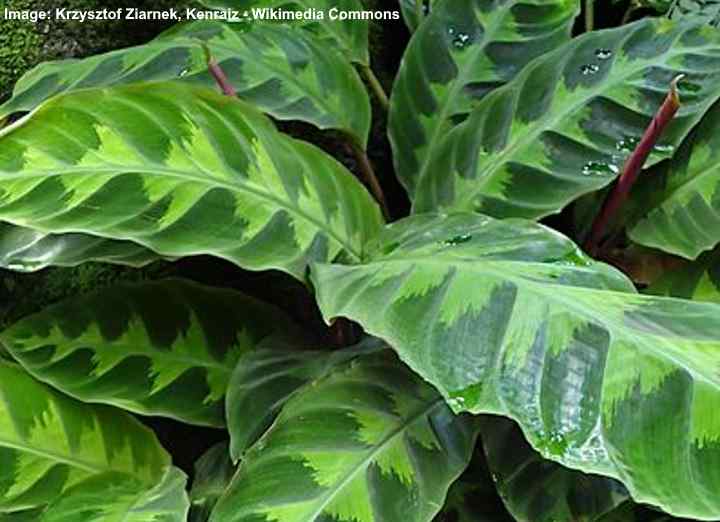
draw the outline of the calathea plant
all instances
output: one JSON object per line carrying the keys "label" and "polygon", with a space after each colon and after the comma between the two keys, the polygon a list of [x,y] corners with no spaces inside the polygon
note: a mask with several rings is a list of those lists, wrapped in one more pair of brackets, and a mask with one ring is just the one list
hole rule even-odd
{"label": "calathea plant", "polygon": [[[170,270],[183,258],[204,255],[223,259],[241,282],[210,286],[178,277],[102,289],[54,304],[0,331],[0,520],[282,522],[428,522],[432,520],[617,521],[660,519],[660,515],[720,520],[720,268],[719,127],[720,33],[702,10],[640,18],[639,3],[617,28],[586,9],[587,31],[574,27],[582,9],[577,0],[437,0],[398,3],[412,34],[393,82],[387,118],[394,170],[412,202],[408,213],[390,179],[377,179],[367,155],[382,159],[382,134],[371,131],[371,99],[375,99],[376,129],[385,121],[383,85],[370,70],[367,20],[314,20],[289,24],[214,21],[181,24],[142,46],[83,59],[43,64],[24,76],[0,111],[0,263],[20,272],[96,261],[136,266],[163,261]],[[173,443],[161,444],[152,429],[154,416],[227,431],[228,437],[198,460],[190,483]],[[369,9],[357,0],[232,0],[233,7]],[[238,289],[251,272],[263,272],[268,289],[299,282],[304,306]],[[472,498],[499,498],[507,511],[484,512]],[[621,177],[625,204],[609,206],[617,177]],[[315,301],[328,326],[317,326],[307,303]],[[651,282],[637,266],[653,266]]]}

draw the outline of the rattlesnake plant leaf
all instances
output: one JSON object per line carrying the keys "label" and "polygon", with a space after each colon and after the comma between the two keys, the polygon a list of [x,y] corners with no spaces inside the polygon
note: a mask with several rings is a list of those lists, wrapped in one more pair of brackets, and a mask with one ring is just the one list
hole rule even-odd
{"label": "rattlesnake plant leaf", "polygon": [[141,267],[161,259],[159,255],[137,244],[127,241],[116,241],[84,234],[50,234],[5,223],[0,223],[0,268],[24,272],[34,272],[50,266],[76,266],[89,261],[104,262],[135,267]]}
{"label": "rattlesnake plant leaf", "polygon": [[208,521],[213,508],[231,480],[235,472],[235,467],[230,458],[228,442],[222,442],[213,446],[197,460],[194,466],[195,473],[190,494],[191,506],[188,522],[204,522]]}
{"label": "rattlesnake plant leaf", "polygon": [[629,232],[631,239],[638,243],[695,260],[704,251],[711,249],[720,242],[720,138],[717,134],[717,127],[720,123],[720,103],[716,103],[687,139],[667,167],[654,174],[663,176],[658,180],[651,180],[657,192],[651,196],[655,206],[639,219]]}
{"label": "rattlesnake plant leaf", "polygon": [[299,26],[329,47],[338,49],[351,61],[365,65],[369,65],[368,33],[369,25],[367,20],[349,18],[341,14],[364,10],[361,0],[199,0],[201,4],[217,9],[230,9],[238,11],[240,16],[251,18],[253,24],[262,23],[279,23],[268,16],[271,10],[297,10],[307,12],[322,12],[323,20],[309,19],[292,20],[292,24]]}
{"label": "rattlesnake plant leaf", "polygon": [[283,342],[274,337],[262,343],[260,348],[241,357],[229,382],[226,401],[226,415],[228,428],[231,437],[230,452],[233,461],[239,461],[247,449],[269,428],[284,404],[299,392],[308,383],[321,378],[340,366],[367,352],[387,348],[385,344],[375,339],[368,339],[354,347],[335,352],[298,349],[297,339]]}
{"label": "rattlesnake plant leaf", "polygon": [[508,419],[488,416],[481,420],[481,436],[490,472],[495,479],[500,496],[517,522],[546,522],[563,521],[596,522],[628,500],[629,495],[620,483],[610,478],[586,474],[565,468],[556,463],[544,459],[528,445],[516,424]]}
{"label": "rattlesnake plant leaf", "polygon": [[33,376],[81,400],[111,404],[139,413],[172,417],[189,423],[216,426],[224,426],[224,398],[232,371],[241,355],[255,348],[262,340],[279,333],[302,339],[298,328],[281,310],[232,290],[207,287],[181,280],[120,285],[84,296],[69,299],[22,320],[0,333],[0,341],[8,350]]}
{"label": "rattlesnake plant leaf", "polygon": [[530,63],[509,83],[484,97],[465,122],[451,132],[433,158],[423,185],[416,190],[415,210],[419,212],[445,207],[461,210],[474,210],[499,217],[539,218],[556,212],[580,195],[597,190],[612,181],[665,97],[672,79],[682,73],[687,81],[681,88],[682,106],[648,160],[648,166],[667,158],[720,95],[720,70],[717,66],[720,53],[720,33],[702,24],[675,23],[666,19],[648,18],[618,28],[587,33]]}
{"label": "rattlesnake plant leaf", "polygon": [[362,145],[366,145],[370,124],[370,102],[362,82],[350,63],[330,47],[319,42],[302,30],[265,24],[228,24],[216,21],[202,21],[178,26],[155,40],[143,45],[85,58],[43,63],[24,75],[15,86],[13,97],[0,107],[0,119],[19,111],[30,111],[52,96],[74,90],[151,81],[176,80],[215,88],[215,81],[209,73],[202,44],[206,45],[242,98],[278,119],[306,121],[324,129],[329,128],[342,130],[352,135]]}
{"label": "rattlesnake plant leaf", "polygon": [[189,502],[185,488],[187,476],[177,468],[171,467],[157,484],[153,484],[151,488],[134,478],[122,473],[110,472],[88,478],[70,488],[49,505],[44,513],[37,518],[37,522],[172,522],[186,522],[189,508]]}
{"label": "rattlesnake plant leaf", "polygon": [[33,379],[17,365],[0,361],[0,512],[30,509],[43,506],[71,487],[85,480],[115,473],[125,475],[148,490],[161,480],[171,459],[160,445],[152,432],[129,415],[114,408],[84,404],[59,393]]}
{"label": "rattlesnake plant leaf", "polygon": [[402,16],[410,32],[415,32],[420,25],[431,11],[437,0],[399,0]]}
{"label": "rattlesnake plant leaf", "polygon": [[353,259],[361,259],[364,242],[375,234],[383,221],[379,209],[365,189],[344,167],[316,147],[278,133],[270,120],[245,103],[204,88],[172,83],[151,83],[100,89],[90,89],[55,97],[0,133],[0,220],[48,233],[84,233],[112,239],[132,240],[164,256],[178,257],[205,253],[224,258],[250,270],[281,269],[303,280],[310,259],[333,259],[342,252]]}
{"label": "rattlesnake plant leaf", "polygon": [[700,256],[696,261],[676,270],[669,271],[652,284],[645,292],[650,294],[675,297],[708,302],[720,303],[720,248]]}
{"label": "rattlesnake plant leaf", "polygon": [[211,522],[269,521],[284,522],[318,522],[331,519],[340,522],[429,522],[441,508],[448,488],[469,462],[476,436],[476,424],[471,416],[454,416],[437,392],[394,358],[388,349],[381,353],[363,357],[307,385],[286,403],[272,427],[246,454],[236,475],[211,516]]}
{"label": "rattlesnake plant leaf", "polygon": [[668,16],[673,19],[697,19],[717,25],[720,20],[720,1],[716,0],[661,0],[660,3],[669,4],[669,11]]}
{"label": "rattlesnake plant leaf", "polygon": [[498,220],[470,213],[449,215],[421,215],[392,224],[380,238],[368,262],[354,266],[315,264],[312,271],[319,303],[326,320],[342,315],[359,322],[369,334],[385,340],[409,366],[438,388],[456,411],[500,414],[517,420],[530,444],[544,456],[573,469],[620,479],[637,501],[657,505],[674,514],[713,521],[720,517],[720,475],[720,425],[717,414],[720,398],[720,305],[638,295],[629,280],[612,268],[583,256],[572,242],[550,229],[520,219]]}
{"label": "rattlesnake plant leaf", "polygon": [[436,154],[448,132],[465,118],[482,97],[494,88],[512,79],[528,62],[568,41],[573,21],[579,10],[579,2],[575,0],[441,0],[435,4],[423,25],[414,35],[405,53],[392,93],[389,120],[389,135],[393,148],[396,170],[400,179],[412,197],[424,199],[423,194],[416,194],[424,185],[424,178],[431,176],[448,176],[447,168],[433,174],[429,169],[432,157]]}

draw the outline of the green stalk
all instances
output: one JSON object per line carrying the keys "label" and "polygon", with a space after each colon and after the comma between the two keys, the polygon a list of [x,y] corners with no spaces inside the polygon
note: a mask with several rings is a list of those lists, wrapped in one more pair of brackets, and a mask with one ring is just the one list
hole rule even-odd
{"label": "green stalk", "polygon": [[366,65],[360,65],[360,71],[367,81],[371,89],[383,108],[387,111],[389,108],[389,99],[380,82],[370,67]]}
{"label": "green stalk", "polygon": [[593,31],[594,27],[594,0],[586,0],[585,7],[585,27],[587,32]]}

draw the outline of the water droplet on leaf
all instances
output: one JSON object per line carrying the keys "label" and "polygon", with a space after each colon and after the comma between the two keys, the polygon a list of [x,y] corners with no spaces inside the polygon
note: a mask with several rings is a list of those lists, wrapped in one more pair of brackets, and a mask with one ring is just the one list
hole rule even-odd
{"label": "water droplet on leaf", "polygon": [[606,60],[610,58],[613,54],[611,50],[609,49],[604,48],[600,48],[595,51],[595,55],[598,59],[602,60]]}
{"label": "water droplet on leaf", "polygon": [[616,144],[616,150],[623,152],[632,152],[636,147],[640,140],[640,139],[636,137],[629,136],[619,140]]}
{"label": "water droplet on leaf", "polygon": [[613,164],[601,162],[594,161],[590,161],[584,165],[582,170],[582,174],[586,176],[597,175],[612,175],[616,174],[620,171],[617,166]]}
{"label": "water droplet on leaf", "polygon": [[595,64],[585,64],[587,65],[583,65],[580,69],[582,74],[585,75],[591,75],[596,73],[599,71],[599,67]]}
{"label": "water droplet on leaf", "polygon": [[189,68],[185,68],[179,72],[178,77],[181,78],[185,77],[189,72]]}
{"label": "water droplet on leaf", "polygon": [[469,35],[465,33],[458,33],[453,40],[453,44],[455,48],[461,49],[465,47],[469,43],[471,39]]}
{"label": "water droplet on leaf", "polygon": [[465,234],[459,235],[443,241],[442,240],[442,244],[448,246],[456,246],[467,242],[472,239],[472,235]]}
{"label": "water droplet on leaf", "polygon": [[653,147],[653,151],[660,153],[673,153],[674,149],[674,146],[670,144],[657,144]]}

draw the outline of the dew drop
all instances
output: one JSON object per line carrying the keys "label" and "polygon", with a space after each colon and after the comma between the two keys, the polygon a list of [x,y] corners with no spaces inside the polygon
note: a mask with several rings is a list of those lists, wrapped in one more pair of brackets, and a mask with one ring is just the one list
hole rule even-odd
{"label": "dew drop", "polygon": [[584,64],[580,69],[582,74],[585,75],[590,75],[595,74],[599,71],[599,67],[595,64]]}
{"label": "dew drop", "polygon": [[595,51],[595,55],[598,59],[602,60],[606,60],[610,58],[613,54],[611,50],[609,49],[604,48],[600,48]]}
{"label": "dew drop", "polygon": [[636,147],[640,140],[640,139],[636,137],[628,136],[616,142],[615,146],[617,151],[624,152],[632,152]]}
{"label": "dew drop", "polygon": [[466,234],[461,234],[463,235],[458,235],[446,240],[442,241],[442,244],[448,246],[456,246],[467,242],[472,239],[472,235]]}
{"label": "dew drop", "polygon": [[179,72],[178,77],[181,78],[185,77],[189,72],[189,68],[185,68]]}
{"label": "dew drop", "polygon": [[470,41],[470,35],[463,33],[457,33],[453,40],[453,46],[459,49],[464,49]]}
{"label": "dew drop", "polygon": [[591,161],[584,165],[582,170],[582,174],[586,176],[599,175],[608,175],[617,174],[619,170],[617,166],[613,164],[601,162]]}
{"label": "dew drop", "polygon": [[450,36],[454,36],[456,31],[454,28],[455,27],[449,27],[447,31]]}
{"label": "dew drop", "polygon": [[669,144],[657,144],[653,147],[653,151],[660,153],[673,153],[674,149],[674,146]]}

